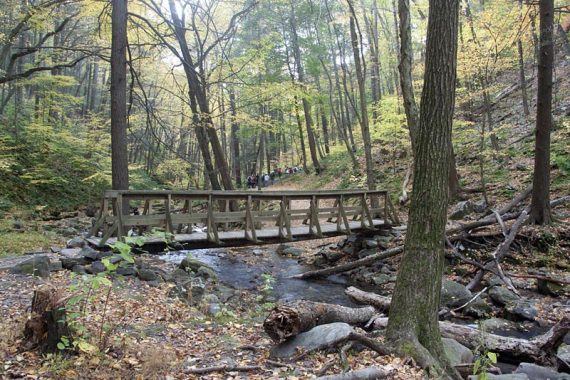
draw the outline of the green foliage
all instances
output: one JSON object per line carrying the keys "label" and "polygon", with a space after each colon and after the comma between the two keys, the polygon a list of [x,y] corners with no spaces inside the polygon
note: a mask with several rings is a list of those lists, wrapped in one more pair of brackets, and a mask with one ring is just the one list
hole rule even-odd
{"label": "green foliage", "polygon": [[474,363],[473,372],[474,375],[478,375],[478,380],[486,380],[488,377],[486,371],[491,367],[497,363],[497,354],[492,352],[487,351],[484,355],[480,356]]}

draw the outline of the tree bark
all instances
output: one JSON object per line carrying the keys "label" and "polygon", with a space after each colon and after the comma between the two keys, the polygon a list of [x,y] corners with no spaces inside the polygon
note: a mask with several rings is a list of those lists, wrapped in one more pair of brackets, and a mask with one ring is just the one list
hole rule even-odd
{"label": "tree bark", "polygon": [[535,152],[534,164],[533,187],[531,207],[531,222],[542,225],[551,223],[552,219],[549,200],[550,184],[550,132],[552,128],[552,112],[553,58],[554,54],[553,41],[553,30],[554,4],[553,0],[540,0],[539,6],[540,14],[540,48],[538,70],[537,106]]}
{"label": "tree bark", "polygon": [[276,342],[280,342],[305,331],[307,331],[318,325],[326,324],[336,322],[343,322],[354,325],[363,325],[370,321],[376,314],[376,310],[371,306],[359,308],[353,308],[330,304],[300,300],[296,302],[277,306],[270,313],[264,322],[264,331]]}
{"label": "tree bark", "polygon": [[243,186],[243,182],[241,174],[240,150],[239,131],[239,125],[237,121],[237,111],[236,106],[235,93],[233,89],[230,89],[229,96],[230,101],[231,123],[232,165],[233,163],[233,173],[235,177],[237,187],[240,188]]}
{"label": "tree bark", "polygon": [[456,65],[459,0],[430,0],[427,36],[425,74],[418,129],[418,136],[414,157],[414,189],[412,193],[408,229],[406,236],[404,252],[390,310],[390,317],[386,337],[400,352],[411,356],[421,365],[427,368],[436,376],[460,378],[459,374],[448,362],[443,350],[438,322],[438,316],[444,258],[445,228],[447,213],[451,135],[455,95]]}
{"label": "tree bark", "polygon": [[[112,162],[112,188],[115,190],[127,190],[129,186],[128,167],[127,140],[127,132],[126,79],[127,67],[126,55],[127,39],[127,0],[113,0],[112,15],[111,79],[111,140]],[[122,205],[123,213],[128,213],[128,203]]]}

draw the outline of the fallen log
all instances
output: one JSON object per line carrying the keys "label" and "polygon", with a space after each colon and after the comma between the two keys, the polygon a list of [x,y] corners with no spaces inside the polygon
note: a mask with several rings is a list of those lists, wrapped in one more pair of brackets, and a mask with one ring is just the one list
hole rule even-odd
{"label": "fallen log", "polygon": [[318,377],[317,380],[367,380],[382,379],[386,378],[391,375],[393,371],[390,371],[380,367],[368,367],[363,369],[352,371],[347,372],[342,374],[333,375]]}
{"label": "fallen log", "polygon": [[368,256],[364,258],[347,263],[336,266],[318,270],[310,271],[300,274],[292,276],[289,278],[302,279],[307,279],[320,277],[324,277],[335,274],[345,272],[358,267],[370,265],[379,260],[380,260],[395,256],[403,252],[404,248],[402,245],[394,248]]}
{"label": "fallen log", "polygon": [[382,296],[374,293],[364,291],[352,286],[345,290],[345,294],[352,300],[357,303],[362,304],[374,306],[378,310],[386,313],[389,309],[391,301],[391,297]]}
{"label": "fallen log", "polygon": [[[475,328],[443,321],[439,322],[440,330],[443,337],[454,339],[468,348],[475,349],[483,345],[486,350],[499,354],[501,361],[517,363],[524,361],[534,362],[541,365],[556,367],[557,363],[556,353],[557,349],[563,341],[564,337],[570,330],[570,317],[566,316],[547,332],[532,339],[528,340],[517,338],[500,336],[483,332]],[[384,329],[388,323],[388,318],[376,318],[373,323],[374,329]]]}
{"label": "fallen log", "polygon": [[276,342],[280,342],[311,329],[316,326],[336,322],[344,322],[353,325],[364,325],[377,315],[376,310],[371,306],[359,308],[346,307],[338,305],[306,301],[297,301],[289,304],[278,305],[273,309],[265,320],[263,325],[266,333]]}

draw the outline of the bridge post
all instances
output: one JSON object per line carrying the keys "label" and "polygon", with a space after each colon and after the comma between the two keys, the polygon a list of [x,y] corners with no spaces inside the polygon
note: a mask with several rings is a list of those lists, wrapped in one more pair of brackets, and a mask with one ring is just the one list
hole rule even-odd
{"label": "bridge post", "polygon": [[211,193],[208,197],[208,202],[207,225],[207,237],[208,241],[212,242],[219,245],[222,245],[218,235],[217,226],[215,222],[214,216],[214,212],[213,208],[214,206],[213,197]]}
{"label": "bridge post", "polygon": [[[349,234],[351,233],[350,225],[347,218],[346,213],[344,209],[344,196],[340,194],[340,198],[337,201],[337,208],[338,206],[337,215],[337,231],[340,232],[345,232]],[[341,219],[344,224],[345,227],[344,231],[341,227]]]}
{"label": "bridge post", "polygon": [[[252,214],[252,210],[253,204],[251,195],[248,195],[246,205],[246,213],[245,234],[245,238],[256,243],[259,242],[256,236],[255,224],[253,218]],[[249,228],[249,233],[248,231]]]}
{"label": "bridge post", "polygon": [[318,216],[318,200],[315,195],[313,195],[310,202],[310,210],[309,212],[310,214],[309,233],[315,235],[319,237],[323,237]]}

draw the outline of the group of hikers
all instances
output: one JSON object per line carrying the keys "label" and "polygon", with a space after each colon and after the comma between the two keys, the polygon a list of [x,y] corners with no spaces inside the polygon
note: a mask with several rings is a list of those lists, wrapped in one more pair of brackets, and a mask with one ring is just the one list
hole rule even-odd
{"label": "group of hikers", "polygon": [[301,169],[296,166],[294,167],[288,167],[283,170],[282,168],[277,168],[269,173],[259,174],[256,175],[252,174],[247,177],[247,188],[252,189],[258,187],[266,187],[272,185],[276,179],[281,179],[282,174],[291,174],[299,172]]}

